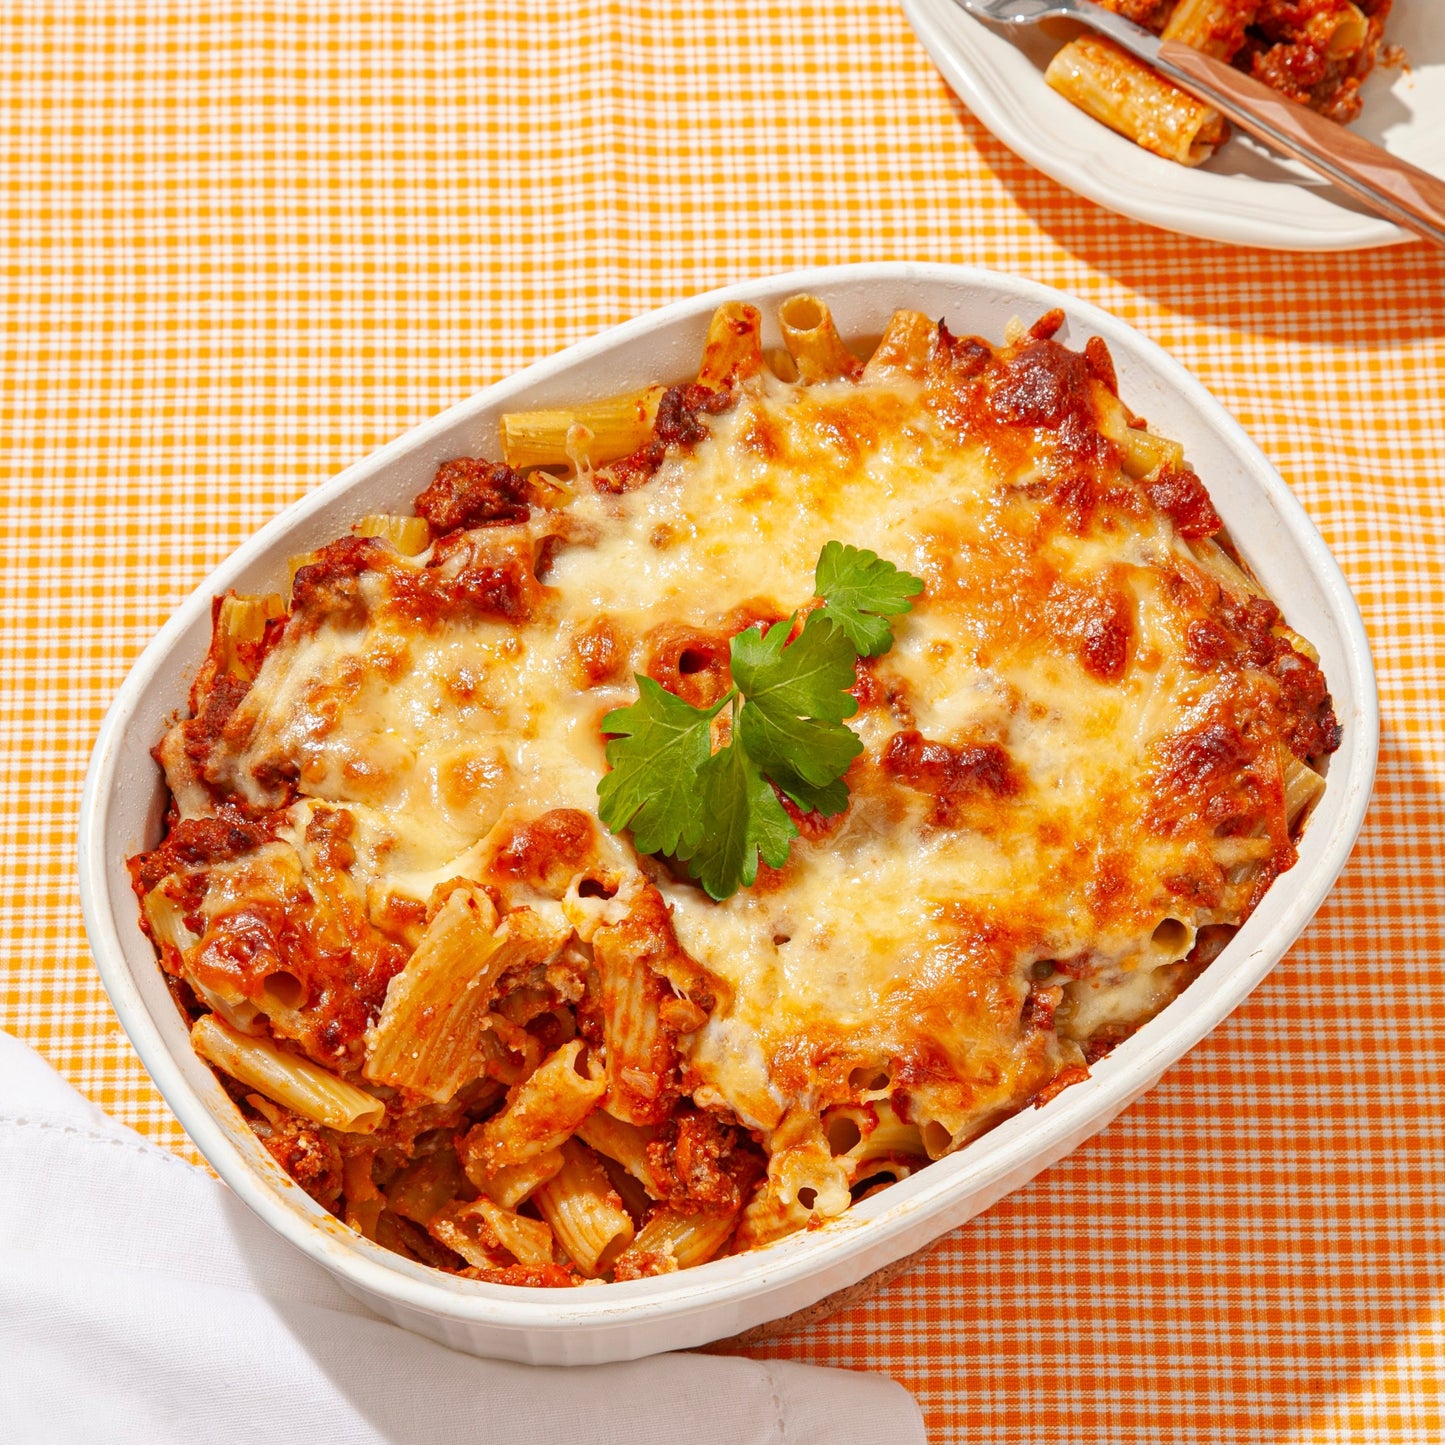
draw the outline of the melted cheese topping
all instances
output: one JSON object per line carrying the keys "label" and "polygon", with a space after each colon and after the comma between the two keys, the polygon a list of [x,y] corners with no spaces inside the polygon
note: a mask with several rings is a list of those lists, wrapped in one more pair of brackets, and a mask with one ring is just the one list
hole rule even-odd
{"label": "melted cheese topping", "polygon": [[[414,559],[373,541],[304,597],[209,753],[198,789],[179,730],[162,749],[182,812],[205,812],[227,793],[257,816],[285,809],[264,847],[214,870],[197,931],[223,923],[268,855],[291,903],[336,892],[317,871],[340,866],[354,908],[419,916],[438,884],[479,875],[495,828],[564,808],[594,815],[605,765],[601,717],[636,698],[635,671],[682,691],[726,688],[726,639],[750,623],[785,618],[810,601],[818,553],[831,539],[873,550],[926,583],[885,656],[859,665],[857,731],[865,750],[849,771],[850,805],[836,820],[806,819],[787,864],[721,902],[599,827],[603,866],[618,883],[607,900],[528,893],[526,902],[582,934],[621,917],[647,879],[663,894],[679,945],[719,983],[707,1021],[678,1040],[695,1100],[726,1107],[773,1146],[779,1208],[811,1186],[826,1213],[844,1207],[818,1131],[827,1108],[888,1097],[934,1155],[979,1132],[1164,1005],[1186,980],[1198,929],[1242,918],[1259,880],[1293,861],[1282,807],[1290,714],[1260,639],[1274,623],[1186,538],[1217,529],[1191,523],[1192,473],[1131,478],[1105,429],[1118,408],[1106,383],[1060,362],[1073,355],[1042,341],[1046,362],[982,383],[901,372],[804,387],[754,375],[692,448],[673,447],[646,484],[618,492],[579,487],[565,507],[443,538]],[[349,813],[342,864],[317,844],[317,819]],[[194,948],[188,965],[211,1001],[228,998],[224,967],[208,975]],[[316,1039],[276,1007],[270,1026],[322,1058]]]}

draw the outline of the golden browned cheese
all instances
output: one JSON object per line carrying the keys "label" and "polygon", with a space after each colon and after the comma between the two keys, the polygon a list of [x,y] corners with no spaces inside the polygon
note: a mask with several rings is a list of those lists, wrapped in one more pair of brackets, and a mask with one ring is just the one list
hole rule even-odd
{"label": "golden browned cheese", "polygon": [[[132,866],[166,965],[203,1006],[373,1088],[387,1100],[387,1123],[366,1140],[325,1136],[350,1157],[365,1146],[364,1208],[327,1202],[402,1252],[483,1278],[533,1280],[537,1261],[508,1256],[494,1215],[439,1213],[482,1194],[535,1221],[534,1188],[563,1220],[561,1136],[594,1109],[614,1122],[582,1133],[607,1161],[608,1219],[668,1205],[671,1236],[754,1244],[843,1210],[855,1193],[948,1151],[1027,1103],[1047,1098],[1175,996],[1294,857],[1286,777],[1334,748],[1339,736],[1320,671],[1218,540],[1219,522],[1200,479],[1121,407],[1103,343],[1072,352],[1053,339],[1054,315],[1004,347],[935,330],[926,356],[806,385],[758,369],[719,393],[669,392],[646,455],[550,484],[486,462],[451,462],[420,508],[433,522],[430,548],[404,556],[379,536],[339,539],[298,572],[289,616],[268,626],[249,687],[211,661],[198,684],[195,713],[158,748],[177,806],[168,840]],[[596,821],[603,715],[636,699],[637,672],[700,704],[727,690],[729,637],[809,604],[819,549],[831,539],[872,550],[925,582],[886,655],[858,663],[849,807],[839,817],[802,816],[789,861],[721,903]],[[487,983],[472,1065],[449,1051],[451,1100],[391,1086],[406,1070],[365,1071],[387,987],[463,885],[485,911],[476,936],[525,907],[541,944]],[[435,1158],[427,1207],[379,1209],[370,1195]],[[554,1119],[528,1082],[540,1066],[569,1083]],[[627,1241],[615,1230],[580,1269],[597,1274]],[[649,1243],[626,1255],[628,1271],[668,1265]],[[436,928],[422,954],[439,970]]]}

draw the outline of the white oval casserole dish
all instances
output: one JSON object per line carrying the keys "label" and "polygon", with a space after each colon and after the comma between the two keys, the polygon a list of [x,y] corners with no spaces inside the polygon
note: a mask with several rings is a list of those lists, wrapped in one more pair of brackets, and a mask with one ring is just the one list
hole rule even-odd
{"label": "white oval casserole dish", "polygon": [[[1117,318],[1040,285],[966,266],[882,263],[808,270],[736,285],[663,308],[547,359],[434,418],[327,482],[259,531],[197,589],[139,658],[104,721],[87,777],[80,819],[79,879],[90,942],[115,1011],[158,1087],[205,1158],[251,1209],[382,1316],[461,1351],[530,1363],[591,1364],[703,1344],[800,1310],[929,1243],[979,1213],[1098,1132],[1239,1004],[1290,947],[1338,877],[1362,823],[1374,775],[1379,722],[1373,671],[1359,611],[1333,558],[1293,494],[1237,424],[1184,368]],[[960,1151],[859,1204],[825,1228],[795,1234],[765,1249],[659,1277],[583,1289],[543,1290],[489,1285],[432,1271],[364,1240],[324,1211],[282,1172],[242,1120],[206,1064],[196,1056],[139,918],[124,860],[159,840],[166,789],[149,751],[178,712],[210,639],[212,597],[228,589],[261,593],[284,583],[287,558],[329,540],[365,513],[408,509],[442,460],[461,455],[498,455],[496,420],[505,410],[561,404],[694,374],[710,315],[725,300],[755,302],[771,327],[777,302],[802,290],[825,298],[848,339],[876,335],[900,306],[945,318],[953,331],[1001,341],[1008,320],[1062,307],[1068,320],[1059,338],[1077,349],[1091,333],[1104,337],[1115,359],[1122,397],[1160,432],[1183,443],[1240,550],[1296,628],[1317,646],[1343,729],[1343,743],[1328,765],[1328,787],[1301,840],[1298,865],[1278,881],[1228,948],[1182,996],[1044,1108],[1025,1110]]]}

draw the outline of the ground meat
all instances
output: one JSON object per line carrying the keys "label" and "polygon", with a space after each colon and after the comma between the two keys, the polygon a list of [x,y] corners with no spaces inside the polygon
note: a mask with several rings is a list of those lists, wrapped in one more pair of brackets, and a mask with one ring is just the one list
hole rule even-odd
{"label": "ground meat", "polygon": [[595,482],[599,489],[614,492],[631,490],[645,483],[660,465],[670,447],[693,447],[708,434],[700,419],[703,415],[719,413],[732,404],[732,394],[726,391],[713,391],[695,384],[669,388],[660,401],[651,439],[634,453],[610,464],[596,473]]}
{"label": "ground meat", "polygon": [[521,473],[505,465],[476,458],[461,457],[442,463],[432,483],[415,500],[415,512],[426,519],[438,535],[463,529],[496,524],[525,522],[529,516],[526,481]]}
{"label": "ground meat", "polygon": [[740,1150],[739,1130],[702,1111],[683,1111],[667,1121],[647,1148],[648,1162],[665,1191],[666,1202],[683,1212],[728,1213],[740,1208],[744,1186],[740,1177],[749,1172],[746,1154]]}
{"label": "ground meat", "polygon": [[275,1121],[258,1126],[257,1132],[264,1146],[287,1173],[314,1199],[324,1207],[331,1208],[340,1200],[343,1185],[341,1152],[324,1130],[272,1104],[268,1112],[276,1114]]}
{"label": "ground meat", "polygon": [[160,846],[153,851],[130,859],[128,863],[137,892],[142,896],[172,874],[208,867],[252,851],[272,839],[287,820],[279,813],[251,817],[232,806],[222,806],[211,816],[180,820],[173,826]]}

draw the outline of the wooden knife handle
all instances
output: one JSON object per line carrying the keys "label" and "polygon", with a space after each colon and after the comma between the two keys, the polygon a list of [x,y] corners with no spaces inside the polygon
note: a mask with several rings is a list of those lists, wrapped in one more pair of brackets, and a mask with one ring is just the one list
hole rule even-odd
{"label": "wooden knife handle", "polygon": [[1164,41],[1158,46],[1159,68],[1172,75],[1187,89],[1202,96],[1243,129],[1314,168],[1344,190],[1403,227],[1445,247],[1445,181],[1387,152],[1383,148],[1285,97],[1229,65],[1178,42]]}

